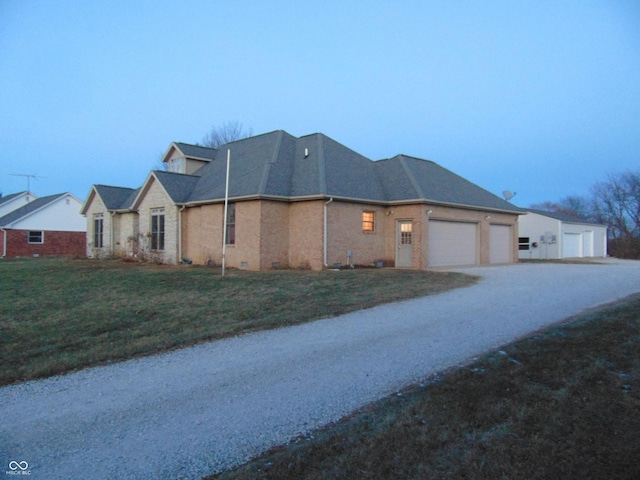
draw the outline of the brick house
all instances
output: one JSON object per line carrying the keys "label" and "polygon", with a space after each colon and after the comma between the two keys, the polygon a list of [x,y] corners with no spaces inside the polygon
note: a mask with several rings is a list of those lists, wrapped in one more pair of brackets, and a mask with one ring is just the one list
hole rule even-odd
{"label": "brick house", "polygon": [[197,264],[220,263],[222,254],[227,151],[230,151],[229,188],[229,206],[226,221],[226,265],[255,271],[276,268],[310,268],[316,270],[337,264],[348,265],[384,264],[404,268],[426,269],[432,267],[516,262],[518,258],[517,220],[521,210],[433,162],[403,155],[373,162],[321,133],[296,138],[283,130],[235,141],[216,149],[172,142],[163,158],[168,171],[152,171],[139,189],[93,185],[81,211],[87,218],[87,255],[146,255],[167,263],[177,263],[187,258]]}
{"label": "brick house", "polygon": [[[81,256],[85,253],[86,237],[86,221],[80,213],[82,202],[70,193],[64,193],[38,198],[29,193],[30,201],[26,201],[24,194],[16,194],[20,197],[19,204],[14,203],[15,208],[0,217],[0,239],[3,258],[35,256]],[[12,195],[12,199],[17,198]]]}

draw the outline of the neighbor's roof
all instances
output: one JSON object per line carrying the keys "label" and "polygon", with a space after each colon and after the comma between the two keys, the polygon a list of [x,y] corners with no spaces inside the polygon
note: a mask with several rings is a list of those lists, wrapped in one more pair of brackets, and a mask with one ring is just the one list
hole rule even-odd
{"label": "neighbor's roof", "polygon": [[[4,203],[8,202],[13,199],[21,196],[27,194],[31,193],[27,191],[23,191],[21,192],[15,193],[0,197],[0,206]],[[35,195],[31,194],[35,199]]]}
{"label": "neighbor's roof", "polygon": [[[231,151],[229,194],[230,199],[253,198],[266,198],[295,200],[309,198],[331,198],[382,204],[388,203],[419,202],[437,203],[518,213],[522,210],[433,162],[403,155],[375,162],[320,133],[297,137],[281,130],[228,143],[216,149],[173,142],[186,155],[190,147],[210,155],[212,160],[192,175],[186,175],[157,171],[146,180],[156,177],[176,204],[196,204],[222,201],[225,195],[227,149]],[[100,189],[100,195],[106,203],[105,195],[117,195],[115,190],[104,194]],[[129,197],[131,208],[136,195]],[[125,197],[122,192],[120,202]]]}
{"label": "neighbor's roof", "polygon": [[10,225],[36,211],[47,206],[62,197],[68,195],[68,193],[62,193],[60,194],[52,195],[36,199],[9,213],[0,218],[0,227],[5,227]]}
{"label": "neighbor's roof", "polygon": [[584,218],[573,215],[563,213],[559,212],[553,212],[535,209],[527,209],[527,211],[533,213],[537,214],[558,220],[566,223],[591,225],[606,226],[602,224],[596,223]]}

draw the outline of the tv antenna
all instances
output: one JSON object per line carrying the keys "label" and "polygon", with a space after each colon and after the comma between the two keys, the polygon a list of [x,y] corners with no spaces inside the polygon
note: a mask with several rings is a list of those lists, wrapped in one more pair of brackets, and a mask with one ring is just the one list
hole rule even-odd
{"label": "tv antenna", "polygon": [[502,192],[502,194],[505,199],[505,200],[510,201],[516,194],[516,192],[512,192],[508,190],[506,190]]}
{"label": "tv antenna", "polygon": [[32,177],[35,181],[36,180],[40,178],[46,178],[48,177],[44,177],[33,174],[8,174],[12,176],[26,177],[27,181],[27,192],[30,193],[30,180]]}

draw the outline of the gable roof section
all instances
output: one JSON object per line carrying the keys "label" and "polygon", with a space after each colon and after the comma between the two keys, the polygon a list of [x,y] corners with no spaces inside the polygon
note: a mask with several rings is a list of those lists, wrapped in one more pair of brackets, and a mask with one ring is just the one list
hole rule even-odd
{"label": "gable roof section", "polygon": [[131,205],[131,198],[134,193],[137,192],[137,189],[101,185],[97,185],[94,187],[108,210],[123,210],[128,209]]}
{"label": "gable roof section", "polygon": [[198,160],[211,161],[216,157],[217,150],[213,148],[179,142],[172,142],[162,157],[163,163],[168,158],[173,150],[177,150],[185,157]]}
{"label": "gable roof section", "polygon": [[180,142],[172,142],[186,157],[197,159],[203,159],[212,160],[215,158],[217,150],[213,148],[196,145],[188,144]]}
{"label": "gable roof section", "polygon": [[62,193],[60,194],[52,195],[36,199],[15,210],[0,218],[0,227],[8,227],[12,224],[27,217],[32,214],[38,211],[59,199],[70,194],[66,193]]}
{"label": "gable roof section", "polygon": [[154,171],[153,174],[155,177],[161,184],[174,203],[185,203],[189,198],[193,189],[201,177],[162,171]]}
{"label": "gable roof section", "polygon": [[89,207],[95,195],[99,196],[108,211],[126,211],[131,209],[135,198],[140,189],[134,189],[130,188],[101,185],[93,185],[88,196],[83,205],[80,212],[82,215],[86,215]]}
{"label": "gable roof section", "polygon": [[291,136],[282,130],[252,137],[229,143],[219,148],[215,159],[200,169],[197,174],[200,178],[190,196],[189,201],[195,203],[219,200],[225,198],[226,178],[226,168],[227,150],[231,150],[229,190],[229,197],[274,196],[289,196],[290,157],[293,144]]}

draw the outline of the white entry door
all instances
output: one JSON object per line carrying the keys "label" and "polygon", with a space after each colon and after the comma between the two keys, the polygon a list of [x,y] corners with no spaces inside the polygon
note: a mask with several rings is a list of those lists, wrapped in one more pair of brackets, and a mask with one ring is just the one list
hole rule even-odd
{"label": "white entry door", "polygon": [[403,268],[409,268],[413,267],[413,226],[412,221],[397,221],[396,244],[397,247],[396,252],[396,267]]}

